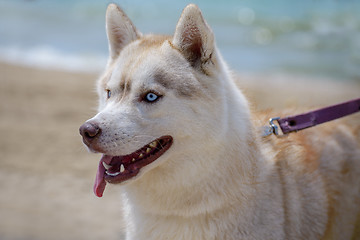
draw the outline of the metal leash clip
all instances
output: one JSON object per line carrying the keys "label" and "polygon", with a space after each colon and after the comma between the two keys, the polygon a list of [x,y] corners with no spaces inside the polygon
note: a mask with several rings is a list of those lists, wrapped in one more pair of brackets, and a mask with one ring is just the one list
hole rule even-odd
{"label": "metal leash clip", "polygon": [[275,118],[270,118],[269,121],[269,126],[263,126],[262,135],[264,137],[268,136],[272,134],[276,134],[274,135],[279,136],[279,127],[273,122],[280,119],[280,117],[273,117]]}

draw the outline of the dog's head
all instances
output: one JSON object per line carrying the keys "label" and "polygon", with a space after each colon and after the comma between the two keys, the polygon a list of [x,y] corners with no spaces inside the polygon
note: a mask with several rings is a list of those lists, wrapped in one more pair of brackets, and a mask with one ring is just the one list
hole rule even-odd
{"label": "dog's head", "polygon": [[218,143],[215,139],[220,139],[226,127],[226,107],[224,103],[226,95],[222,94],[223,88],[220,79],[224,78],[224,66],[220,65],[219,56],[215,46],[213,33],[204,20],[200,11],[196,5],[190,5],[185,8],[179,20],[173,37],[154,35],[142,35],[125,14],[118,6],[112,4],[107,8],[106,19],[106,27],[109,44],[110,57],[106,71],[98,81],[99,107],[99,113],[80,127],[80,132],[83,137],[83,141],[91,151],[103,154],[99,167],[94,188],[96,195],[101,196],[104,190],[106,182],[113,183],[126,183],[137,179],[151,171],[155,174],[155,169],[165,168],[169,171],[173,171],[175,161],[177,166],[176,174],[184,176],[180,171],[190,171],[191,163],[186,163],[187,159],[192,159],[194,154],[210,154]]}

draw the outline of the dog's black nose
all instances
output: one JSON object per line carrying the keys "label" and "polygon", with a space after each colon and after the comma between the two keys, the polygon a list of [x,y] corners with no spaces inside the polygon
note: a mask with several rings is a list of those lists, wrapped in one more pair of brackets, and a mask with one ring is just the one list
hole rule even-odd
{"label": "dog's black nose", "polygon": [[99,136],[101,132],[101,128],[96,123],[92,122],[85,122],[79,129],[79,131],[83,138],[84,143],[88,145],[98,136]]}

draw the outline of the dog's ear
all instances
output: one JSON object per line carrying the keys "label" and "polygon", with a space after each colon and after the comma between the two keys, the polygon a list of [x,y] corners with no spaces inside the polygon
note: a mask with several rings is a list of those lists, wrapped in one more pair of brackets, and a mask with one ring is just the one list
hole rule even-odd
{"label": "dog's ear", "polygon": [[133,41],[137,39],[141,36],[141,33],[137,31],[137,30],[131,21],[123,11],[115,4],[111,4],[107,7],[106,16],[106,29],[109,45],[109,49],[111,58],[114,59],[118,56],[121,50],[128,44]]}
{"label": "dog's ear", "polygon": [[209,63],[213,63],[214,52],[215,50],[214,36],[212,31],[208,25],[205,21],[199,8],[194,4],[190,4],[184,9],[180,18],[177,24],[175,32],[173,39],[173,45],[178,48],[183,55],[190,63],[193,67],[198,68],[200,67],[204,70],[205,65]]}

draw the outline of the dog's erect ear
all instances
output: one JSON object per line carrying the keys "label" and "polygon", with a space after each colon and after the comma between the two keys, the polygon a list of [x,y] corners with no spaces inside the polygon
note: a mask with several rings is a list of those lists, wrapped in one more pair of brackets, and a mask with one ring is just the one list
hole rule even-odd
{"label": "dog's erect ear", "polygon": [[205,67],[202,65],[212,62],[213,53],[215,49],[214,36],[212,31],[208,25],[205,21],[199,8],[195,4],[190,4],[184,9],[180,18],[177,24],[175,32],[173,39],[173,45],[180,50],[180,51],[193,67],[197,68],[200,67]]}
{"label": "dog's erect ear", "polygon": [[137,31],[135,27],[131,21],[123,11],[115,4],[111,4],[107,7],[106,16],[106,28],[109,45],[109,49],[111,58],[114,59],[118,56],[121,50],[128,44],[133,41],[137,39],[141,36],[141,33]]}

